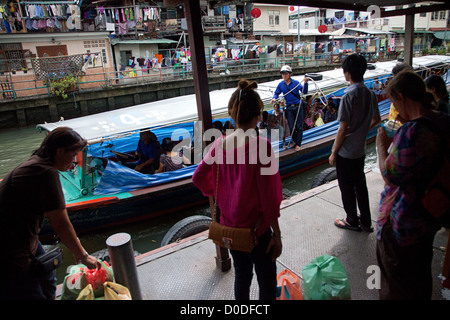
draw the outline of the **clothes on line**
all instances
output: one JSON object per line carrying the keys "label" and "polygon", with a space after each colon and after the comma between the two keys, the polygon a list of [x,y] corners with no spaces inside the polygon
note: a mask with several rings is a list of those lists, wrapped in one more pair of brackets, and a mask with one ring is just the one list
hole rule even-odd
{"label": "clothes on line", "polygon": [[23,30],[22,20],[25,21],[25,27],[30,31],[34,31],[51,28],[53,32],[55,28],[61,31],[66,31],[75,29],[82,30],[80,15],[80,9],[77,5],[63,4],[30,4],[20,3],[20,10],[17,3],[10,2],[8,5],[0,5],[0,29],[10,34],[12,30],[19,31]]}
{"label": "clothes on line", "polygon": [[97,8],[97,17],[100,22],[104,21],[108,23],[123,23],[129,21],[133,21],[142,25],[143,22],[154,20],[159,20],[160,16],[160,9],[155,7],[140,7],[140,6],[116,8],[112,7],[104,7],[102,6]]}

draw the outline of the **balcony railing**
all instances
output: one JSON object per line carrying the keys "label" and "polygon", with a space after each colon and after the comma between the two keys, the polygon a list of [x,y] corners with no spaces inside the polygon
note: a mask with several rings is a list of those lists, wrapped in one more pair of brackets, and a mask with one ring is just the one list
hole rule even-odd
{"label": "balcony railing", "polygon": [[[127,85],[134,85],[171,80],[185,80],[193,78],[192,68],[190,63],[173,67],[156,67],[148,69],[137,67],[115,72],[110,72],[104,68],[88,68],[86,72],[72,75],[77,79],[77,91],[89,91],[90,89],[111,87]],[[206,63],[209,76],[216,76],[234,74],[239,75],[249,72],[279,70],[282,65],[288,64],[294,67],[311,67],[332,64],[341,64],[347,53],[335,54],[324,53],[308,55],[287,55],[276,58],[265,58],[230,60],[225,60],[214,64]],[[37,77],[32,67],[26,73],[20,69],[14,75],[9,72],[0,72],[0,99],[13,99],[38,95],[51,95],[47,80]],[[399,55],[398,51],[387,54],[364,53],[369,62],[389,60],[395,60]],[[31,62],[27,64],[31,66]]]}

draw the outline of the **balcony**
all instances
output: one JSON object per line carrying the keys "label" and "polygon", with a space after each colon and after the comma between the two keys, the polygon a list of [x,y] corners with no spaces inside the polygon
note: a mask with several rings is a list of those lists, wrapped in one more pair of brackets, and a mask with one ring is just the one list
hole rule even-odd
{"label": "balcony", "polygon": [[225,20],[225,16],[203,16],[202,19],[203,30],[205,34],[212,33],[220,33],[228,31],[227,28],[227,24]]}

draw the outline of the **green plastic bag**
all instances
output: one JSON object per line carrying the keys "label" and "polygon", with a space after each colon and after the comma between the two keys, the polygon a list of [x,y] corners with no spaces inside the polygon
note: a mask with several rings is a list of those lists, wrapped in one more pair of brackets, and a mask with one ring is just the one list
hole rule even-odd
{"label": "green plastic bag", "polygon": [[82,290],[88,285],[85,272],[81,269],[86,266],[79,264],[71,267],[63,282],[61,297],[61,300],[76,300]]}
{"label": "green plastic bag", "polygon": [[304,300],[345,300],[351,298],[350,285],[344,268],[340,261],[336,257],[328,255],[322,255],[322,256],[314,258],[309,264],[304,267],[302,271],[304,295]]}

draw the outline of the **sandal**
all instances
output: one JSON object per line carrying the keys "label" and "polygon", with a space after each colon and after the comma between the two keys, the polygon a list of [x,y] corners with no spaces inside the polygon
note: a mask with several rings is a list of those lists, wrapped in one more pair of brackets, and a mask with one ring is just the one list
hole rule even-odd
{"label": "sandal", "polygon": [[[361,231],[361,229],[358,224],[358,226],[353,226],[348,223],[345,218],[343,219],[336,219],[334,223],[334,225],[338,227],[339,228],[351,230],[356,231]],[[340,222],[344,223],[342,224],[338,223]]]}

